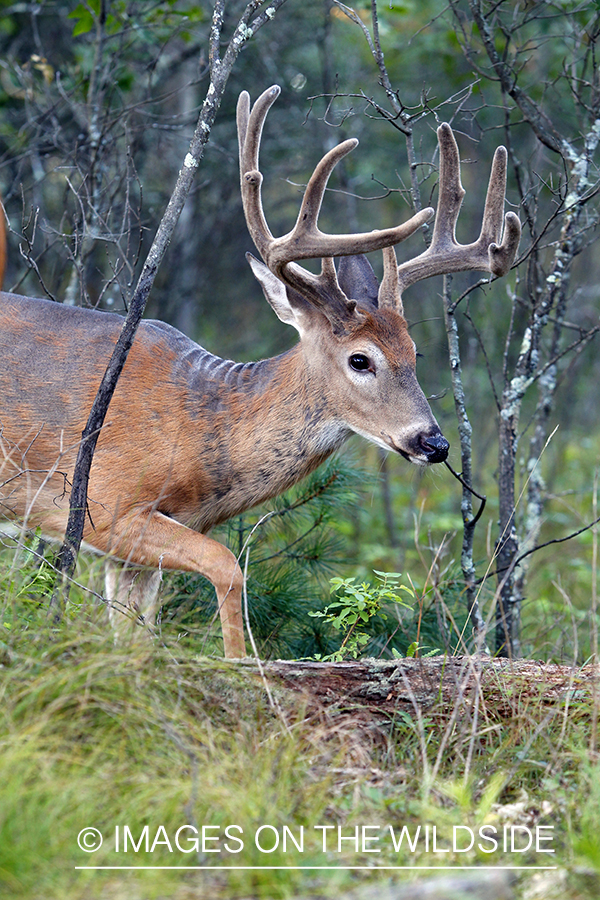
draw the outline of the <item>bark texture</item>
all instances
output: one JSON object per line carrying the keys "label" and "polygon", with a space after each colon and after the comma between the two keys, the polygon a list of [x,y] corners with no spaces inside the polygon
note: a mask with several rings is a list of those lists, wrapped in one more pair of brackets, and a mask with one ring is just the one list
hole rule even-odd
{"label": "bark texture", "polygon": [[486,656],[466,657],[440,657],[433,658],[388,660],[366,659],[333,663],[313,661],[273,661],[260,664],[250,658],[239,663],[244,671],[262,673],[271,685],[302,695],[308,711],[326,710],[329,714],[355,717],[376,722],[393,717],[399,710],[411,714],[427,712],[442,720],[455,713],[458,704],[460,719],[476,708],[497,719],[515,716],[515,711],[533,713],[537,710],[543,715],[559,703],[563,712],[571,701],[593,700],[600,688],[600,666],[573,667],[528,660],[511,660]]}

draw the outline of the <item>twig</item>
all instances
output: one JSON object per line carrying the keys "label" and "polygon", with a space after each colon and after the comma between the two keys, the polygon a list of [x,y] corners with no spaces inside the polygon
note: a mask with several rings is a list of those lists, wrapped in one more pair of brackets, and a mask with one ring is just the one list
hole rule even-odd
{"label": "twig", "polygon": [[474,526],[481,516],[485,508],[487,502],[487,498],[485,495],[481,495],[477,492],[468,484],[465,481],[460,474],[456,472],[446,459],[445,464],[451,473],[461,484],[466,490],[481,501],[480,508],[474,517],[469,521],[469,525]]}
{"label": "twig", "polygon": [[579,529],[563,537],[552,539],[537,545],[520,555],[507,566],[486,573],[477,583],[481,583],[493,574],[495,576],[516,568],[522,560],[532,554],[553,544],[563,543],[579,536],[592,528],[600,522],[600,515],[591,522]]}

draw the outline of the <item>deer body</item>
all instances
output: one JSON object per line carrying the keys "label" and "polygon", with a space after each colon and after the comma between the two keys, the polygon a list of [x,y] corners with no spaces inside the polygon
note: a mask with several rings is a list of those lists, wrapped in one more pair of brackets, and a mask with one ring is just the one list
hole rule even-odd
{"label": "deer body", "polygon": [[[97,549],[106,550],[116,515],[143,508],[156,509],[195,530],[204,531],[284,491],[322,463],[358,427],[357,419],[374,425],[372,440],[381,432],[409,448],[410,438],[440,433],[414,375],[414,357],[404,362],[401,348],[392,344],[393,338],[408,337],[388,315],[389,354],[395,356],[401,384],[394,402],[385,397],[383,420],[370,397],[359,399],[350,378],[345,392],[335,382],[333,368],[312,348],[312,362],[306,359],[302,343],[276,358],[254,363],[235,363],[215,356],[163,322],[145,321],[141,324],[116,391],[94,457],[88,494],[89,514],[86,537],[98,546],[100,530],[108,536]],[[2,481],[10,480],[3,502],[14,514],[59,536],[64,529],[68,507],[70,478],[83,426],[123,320],[118,315],[62,306],[50,301],[0,294],[0,394],[3,405],[12,410],[9,422],[0,415],[1,438],[4,446]],[[57,461],[56,471],[48,477],[50,461]],[[366,345],[361,335],[356,346]]]}
{"label": "deer body", "polygon": [[[94,548],[130,565],[199,572],[212,582],[217,593],[226,657],[245,655],[241,607],[242,573],[232,552],[205,534],[215,525],[285,490],[320,465],[353,431],[421,466],[445,460],[449,450],[415,376],[415,350],[402,312],[401,288],[441,270],[431,256],[441,252],[445,272],[471,268],[507,269],[516,251],[514,222],[508,220],[503,243],[497,247],[503,215],[496,185],[493,204],[489,198],[480,241],[463,249],[453,238],[462,189],[456,163],[451,162],[445,201],[440,187],[440,205],[451,229],[440,227],[439,212],[432,246],[411,265],[398,266],[391,246],[409,235],[433,214],[426,209],[398,228],[361,235],[323,235],[316,222],[327,180],[335,163],[355,145],[348,141],[326,154],[310,179],[294,231],[280,239],[272,237],[261,210],[258,150],[264,119],[279,90],[269,89],[250,110],[248,95],[241,95],[238,116],[243,203],[250,233],[266,264],[248,259],[275,314],[299,331],[301,342],[281,356],[255,363],[236,363],[216,357],[170,326],[146,320],[139,327],[100,434],[91,469],[84,540]],[[73,469],[83,427],[122,324],[120,316],[7,294],[0,294],[0,509],[49,535],[61,537],[66,524]],[[151,621],[158,582],[156,575],[117,574],[110,568],[107,579],[108,598]],[[362,252],[384,249],[384,277],[380,286]],[[322,257],[321,275],[312,275],[293,260]],[[332,256],[346,256],[336,272]]]}
{"label": "deer body", "polygon": [[[215,357],[168,325],[147,321],[141,324],[115,394],[94,458],[88,495],[89,514],[85,537],[107,552],[117,509],[122,516],[134,509],[153,508],[200,532],[283,490],[290,482],[290,469],[310,471],[315,454],[300,446],[302,435],[290,434],[296,420],[292,409],[283,430],[279,411],[279,433],[275,405],[262,402],[266,394],[282,386],[299,403],[302,389],[292,363],[297,351],[258,364],[239,365]],[[5,508],[58,536],[66,525],[70,478],[83,426],[122,323],[118,316],[4,294],[0,298],[0,352],[3,362],[0,384],[1,403],[14,410],[9,421],[0,413],[4,457],[2,481],[10,480],[2,493]],[[277,392],[282,404],[290,398]],[[56,472],[49,474],[56,460]]]}
{"label": "deer body", "polygon": [[[349,377],[344,391],[334,377],[331,341],[312,342],[308,358],[302,342],[278,357],[255,363],[236,363],[216,357],[170,326],[160,322],[142,322],[115,393],[95,454],[90,477],[85,541],[93,547],[133,564],[199,571],[198,556],[178,555],[167,532],[183,527],[170,538],[178,546],[183,529],[193,544],[199,539],[221,546],[200,534],[239,513],[284,491],[322,463],[362,422],[374,424],[372,439],[387,434],[408,453],[421,434],[434,435],[440,432],[414,376],[414,351],[403,319],[381,311],[379,325],[398,373],[391,373],[389,393],[398,379],[397,397],[384,399],[385,420],[370,396],[356,398],[356,387]],[[12,410],[9,418],[0,410],[2,509],[54,538],[63,535],[68,514],[69,488],[82,429],[122,323],[118,315],[67,307],[49,301],[4,294],[0,295],[0,392],[3,410]],[[162,524],[162,545],[155,546],[150,539],[156,524]],[[363,349],[374,338],[360,334],[351,341]],[[407,363],[401,349],[413,351]],[[231,559],[230,578],[237,568]],[[203,573],[215,579],[209,568]]]}

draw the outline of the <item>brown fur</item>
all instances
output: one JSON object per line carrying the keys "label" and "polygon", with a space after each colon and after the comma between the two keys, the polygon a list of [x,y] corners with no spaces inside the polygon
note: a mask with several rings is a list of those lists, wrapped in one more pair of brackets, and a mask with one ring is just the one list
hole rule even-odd
{"label": "brown fur", "polygon": [[[438,429],[414,377],[414,349],[403,319],[391,310],[370,312],[349,335],[336,339],[320,314],[302,343],[278,358],[244,366],[217,359],[167,324],[143,321],[116,390],[97,448],[90,476],[85,542],[131,564],[202,572],[216,585],[228,656],[243,653],[240,601],[241,574],[232,553],[201,532],[279,493],[316,468],[355,429],[369,429],[369,419],[390,415],[374,432],[392,433],[398,424],[415,431],[415,436]],[[0,297],[0,442],[0,477],[2,510],[51,536],[60,537],[65,529],[73,468],[80,436],[107,361],[122,324],[118,316],[5,294]],[[377,346],[390,369],[380,396],[364,397],[337,370],[352,348],[368,348]]]}

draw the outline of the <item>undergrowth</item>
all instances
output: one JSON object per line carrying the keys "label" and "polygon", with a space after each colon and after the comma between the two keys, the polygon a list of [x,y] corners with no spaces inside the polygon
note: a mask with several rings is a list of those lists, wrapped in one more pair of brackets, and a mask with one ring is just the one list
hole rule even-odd
{"label": "undergrowth", "polygon": [[[250,625],[261,658],[335,658],[343,639],[330,618],[322,615],[333,583],[339,583],[340,571],[349,576],[341,580],[349,583],[358,569],[345,528],[350,520],[361,521],[366,488],[376,483],[372,472],[365,471],[350,456],[334,456],[307,479],[264,507],[239,516],[213,532],[239,556],[242,566],[249,553],[246,587]],[[468,638],[461,638],[468,617],[462,593],[460,573],[456,566],[435,581],[430,578],[415,584],[408,572],[403,577],[406,604],[399,604],[390,593],[378,592],[378,615],[371,615],[362,628],[361,653],[377,657],[407,656],[421,646],[425,652],[439,648],[453,653],[457,645],[464,651],[470,646]],[[180,639],[199,652],[206,652],[206,635],[215,613],[214,588],[205,579],[193,574],[171,574],[163,590],[162,621],[166,629],[177,629]],[[377,566],[372,566],[363,582],[377,582]],[[443,591],[443,604],[438,602]]]}
{"label": "undergrowth", "polygon": [[[154,641],[134,629],[130,643],[114,644],[103,600],[92,588],[101,583],[99,562],[83,560],[60,625],[53,624],[46,612],[54,578],[36,540],[24,551],[7,542],[0,554],[0,897],[31,900],[179,900],[342,896],[365,882],[392,883],[417,877],[418,872],[397,867],[524,866],[514,895],[525,900],[595,900],[600,894],[600,758],[597,747],[599,699],[574,684],[567,703],[544,698],[543,669],[531,685],[507,683],[500,706],[481,695],[459,708],[446,709],[434,694],[427,704],[377,715],[344,705],[313,707],[271,683],[269,693],[254,670],[223,662],[218,626],[209,628],[215,609],[213,589],[197,578],[177,576],[163,586],[168,596]],[[326,607],[331,579],[345,611],[355,600],[364,654],[378,658],[421,655],[470,652],[460,573],[452,560],[416,544],[426,574],[419,583],[410,572],[383,586],[382,604],[364,621],[362,602],[379,587],[360,571],[344,572],[345,535],[335,516],[341,508],[359,511],[357,484],[362,476],[335,460],[274,504],[271,513],[248,514],[227,526],[229,545],[251,558],[247,588],[252,627],[261,657],[303,658],[336,654],[344,637],[328,621],[339,609],[312,616]],[[408,608],[393,601],[402,584]]]}
{"label": "undergrowth", "polygon": [[[37,590],[43,578],[38,569],[25,565],[12,570],[10,584],[4,583],[0,653],[0,896],[36,900],[150,900],[154,898],[273,898],[313,895],[337,897],[367,881],[411,878],[410,872],[371,872],[381,866],[556,865],[559,871],[535,873],[545,892],[538,895],[531,872],[521,875],[520,896],[551,898],[557,884],[562,898],[596,898],[600,889],[600,763],[596,750],[597,710],[590,695],[574,690],[566,718],[563,704],[549,709],[542,699],[507,694],[507,710],[479,706],[462,717],[434,707],[370,721],[348,710],[314,712],[272,685],[273,706],[256,675],[215,658],[201,657],[173,631],[152,642],[141,639],[116,647],[106,626],[104,609],[92,596],[76,591],[61,624],[53,627],[47,618],[47,598]],[[555,853],[500,849],[490,855],[484,827],[501,829],[518,825],[517,840],[537,828]],[[96,853],[80,849],[76,839],[93,842],[95,827],[105,839]],[[77,868],[89,866],[165,866],[169,869],[94,870]],[[465,850],[469,829],[478,836],[473,847]],[[333,867],[326,872],[289,866]]]}

